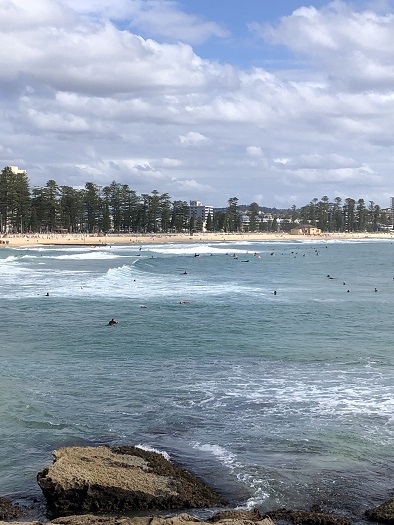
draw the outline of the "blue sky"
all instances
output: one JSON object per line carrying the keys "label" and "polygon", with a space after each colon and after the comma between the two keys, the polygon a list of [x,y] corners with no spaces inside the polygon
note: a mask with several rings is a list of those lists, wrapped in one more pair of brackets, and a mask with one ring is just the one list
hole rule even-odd
{"label": "blue sky", "polygon": [[[328,1],[320,0],[303,2],[298,0],[184,0],[176,3],[186,14],[197,16],[206,21],[214,21],[229,33],[227,37],[214,37],[202,43],[194,43],[193,47],[201,57],[226,63],[235,64],[241,67],[252,67],[258,65],[263,65],[270,68],[281,67],[285,64],[290,64],[292,57],[283,46],[274,46],[267,44],[260,38],[253,34],[249,27],[253,22],[275,24],[281,17],[289,15],[296,9],[305,5],[312,5],[316,7],[321,7],[327,5]],[[150,37],[150,31],[140,33],[145,37]],[[160,40],[160,34],[155,36]]]}
{"label": "blue sky", "polygon": [[304,205],[316,197],[364,198],[385,207],[394,193],[392,172],[394,147],[394,0],[357,1],[285,0],[98,0],[10,0],[0,3],[0,109],[2,116],[0,131],[0,166],[15,165],[27,170],[32,185],[43,185],[52,178],[62,185],[80,186],[88,181],[103,186],[114,180],[128,185],[138,193],[167,192],[175,199],[196,200],[222,207],[235,195],[243,205],[254,201],[264,206],[288,207]]}

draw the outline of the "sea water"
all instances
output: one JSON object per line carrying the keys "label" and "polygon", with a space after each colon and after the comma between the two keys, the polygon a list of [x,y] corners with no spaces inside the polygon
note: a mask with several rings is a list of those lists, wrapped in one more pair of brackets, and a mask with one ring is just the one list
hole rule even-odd
{"label": "sea water", "polygon": [[[1,340],[0,345],[0,496],[40,495],[35,473],[52,462],[51,451],[68,445],[133,444],[165,452],[221,492],[231,505],[268,511],[279,507],[308,509],[313,503],[361,521],[365,510],[393,495],[394,400],[393,353],[394,274],[392,241],[246,242],[233,242],[62,247],[36,245],[0,251]],[[111,317],[120,321],[116,326],[106,326]]]}

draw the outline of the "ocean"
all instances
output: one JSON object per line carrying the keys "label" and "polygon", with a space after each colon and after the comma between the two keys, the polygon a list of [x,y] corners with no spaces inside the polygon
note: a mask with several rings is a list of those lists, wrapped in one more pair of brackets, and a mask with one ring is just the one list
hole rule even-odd
{"label": "ocean", "polygon": [[[1,342],[0,347],[0,495],[14,498],[41,498],[35,474],[52,462],[51,450],[72,445],[136,445],[164,452],[218,490],[234,506],[259,509],[264,512],[282,507],[308,509],[312,504],[362,523],[364,511],[393,495],[394,395],[394,290],[393,241],[365,239],[356,241],[310,240],[303,242],[220,242],[66,247],[44,246],[0,249]],[[106,326],[112,317],[120,322],[114,326]]]}

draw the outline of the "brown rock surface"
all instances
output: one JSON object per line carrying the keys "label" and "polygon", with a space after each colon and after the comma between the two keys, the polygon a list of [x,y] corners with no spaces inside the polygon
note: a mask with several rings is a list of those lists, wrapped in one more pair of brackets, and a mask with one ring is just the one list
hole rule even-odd
{"label": "brown rock surface", "polygon": [[381,523],[394,524],[394,498],[390,498],[380,505],[372,509],[367,510],[365,514],[367,518],[373,521],[376,521]]}
{"label": "brown rock surface", "polygon": [[[0,521],[0,525],[10,525],[8,524],[12,523],[12,525],[44,525],[44,523],[36,521],[32,522],[28,522],[24,521],[23,522],[15,521],[10,522],[8,521]],[[49,523],[48,521],[47,523]]]}
{"label": "brown rock surface", "polygon": [[22,510],[19,508],[13,505],[7,498],[1,497],[0,498],[0,520],[9,520],[14,519],[18,517],[22,514]]}
{"label": "brown rock surface", "polygon": [[[239,520],[251,522],[259,522],[263,520],[263,518],[260,513],[257,509],[247,510],[242,510],[230,509],[217,513],[206,521],[215,523],[221,521],[222,522],[230,520]],[[267,519],[270,523],[271,520],[268,517]]]}
{"label": "brown rock surface", "polygon": [[160,454],[146,451],[136,447],[101,447],[66,447],[53,452],[54,462],[52,466],[45,468],[38,473],[37,480],[46,498],[48,507],[48,515],[52,518],[74,514],[95,513],[121,513],[125,511],[135,511],[155,509],[173,509],[207,507],[220,505],[224,503],[218,494],[207,487],[197,478]]}
{"label": "brown rock surface", "polygon": [[[263,519],[259,514],[248,514],[248,511],[240,511],[234,510],[229,512],[228,517],[231,513],[232,518],[226,517],[219,519],[216,515],[209,521],[202,521],[185,513],[170,517],[151,517],[153,516],[139,517],[111,516],[100,516],[89,514],[84,515],[60,517],[48,523],[48,525],[142,525],[210,525],[213,521],[219,525],[274,525],[272,521],[267,518]],[[24,522],[24,525],[43,525],[38,522],[32,522],[28,523]],[[20,523],[13,522],[13,525],[23,525]],[[5,525],[7,522],[0,522],[0,525]],[[248,519],[253,516],[259,519]]]}
{"label": "brown rock surface", "polygon": [[268,517],[274,520],[288,521],[297,525],[351,525],[351,521],[347,519],[330,514],[313,511],[280,509],[275,511],[271,511],[265,514],[265,517]]}

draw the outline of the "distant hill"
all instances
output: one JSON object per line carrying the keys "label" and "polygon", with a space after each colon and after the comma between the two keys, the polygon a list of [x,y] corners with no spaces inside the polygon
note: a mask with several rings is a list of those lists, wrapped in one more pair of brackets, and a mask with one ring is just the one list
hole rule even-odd
{"label": "distant hill", "polygon": [[[291,213],[292,210],[290,208],[286,209],[281,209],[258,206],[258,210],[264,213],[275,215],[279,215]],[[250,209],[250,205],[237,205],[237,210],[240,212],[245,212]],[[222,207],[220,208],[214,208],[214,213],[217,212],[225,212],[229,209],[226,207]]]}

